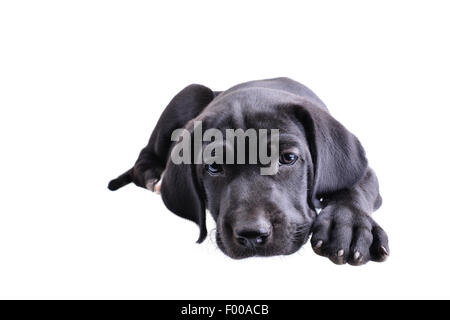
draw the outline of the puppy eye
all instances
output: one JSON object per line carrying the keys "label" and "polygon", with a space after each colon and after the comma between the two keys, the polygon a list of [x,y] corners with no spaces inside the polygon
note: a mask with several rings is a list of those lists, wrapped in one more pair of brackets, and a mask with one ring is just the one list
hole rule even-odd
{"label": "puppy eye", "polygon": [[210,164],[207,164],[205,167],[208,172],[209,173],[213,175],[220,173],[224,170],[223,169],[222,165],[214,163]]}
{"label": "puppy eye", "polygon": [[293,153],[292,153],[286,152],[288,153],[282,153],[279,158],[279,163],[285,165],[291,165],[295,163],[297,161],[298,157],[298,156]]}

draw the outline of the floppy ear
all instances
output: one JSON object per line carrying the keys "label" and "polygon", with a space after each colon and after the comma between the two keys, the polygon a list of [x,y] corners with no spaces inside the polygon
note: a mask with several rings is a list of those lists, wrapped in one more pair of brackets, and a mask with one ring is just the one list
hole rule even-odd
{"label": "floppy ear", "polygon": [[294,108],[297,118],[303,125],[308,142],[314,167],[314,175],[312,183],[310,187],[310,205],[320,208],[325,205],[318,200],[322,197],[346,189],[352,188],[363,176],[367,170],[368,164],[364,150],[358,139],[328,113],[325,109],[310,103],[306,103],[303,105]]}
{"label": "floppy ear", "polygon": [[195,171],[195,166],[191,164],[174,164],[169,158],[161,187],[161,195],[164,203],[168,209],[177,215],[183,218],[188,219],[198,224],[200,230],[200,234],[197,242],[200,243],[206,238],[207,232],[206,226],[205,207],[203,199],[200,192],[200,188],[197,181]]}

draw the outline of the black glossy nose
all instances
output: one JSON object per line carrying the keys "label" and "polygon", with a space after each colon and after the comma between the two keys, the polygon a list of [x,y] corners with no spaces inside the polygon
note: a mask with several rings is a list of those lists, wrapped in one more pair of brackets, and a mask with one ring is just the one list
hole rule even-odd
{"label": "black glossy nose", "polygon": [[245,229],[237,230],[235,233],[236,240],[241,246],[249,248],[261,247],[265,245],[269,241],[271,234],[270,230],[265,228],[260,228],[258,229]]}

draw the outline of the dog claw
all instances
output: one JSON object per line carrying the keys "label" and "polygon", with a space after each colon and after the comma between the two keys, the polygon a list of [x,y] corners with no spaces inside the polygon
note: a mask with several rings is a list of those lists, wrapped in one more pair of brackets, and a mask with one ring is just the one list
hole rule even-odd
{"label": "dog claw", "polygon": [[340,257],[342,257],[344,255],[344,251],[345,250],[341,249],[337,252],[337,256]]}
{"label": "dog claw", "polygon": [[354,260],[358,260],[359,259],[361,255],[359,251],[356,251],[354,254]]}
{"label": "dog claw", "polygon": [[381,246],[380,249],[383,254],[387,256],[389,256],[389,252],[387,250],[384,246]]}
{"label": "dog claw", "polygon": [[314,248],[317,249],[318,249],[322,246],[323,242],[324,241],[320,240],[315,244]]}

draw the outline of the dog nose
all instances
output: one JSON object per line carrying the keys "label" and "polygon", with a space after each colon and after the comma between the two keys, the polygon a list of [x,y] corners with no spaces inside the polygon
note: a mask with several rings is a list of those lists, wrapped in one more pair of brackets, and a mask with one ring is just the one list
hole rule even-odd
{"label": "dog nose", "polygon": [[237,241],[241,246],[251,248],[264,246],[269,240],[271,235],[270,229],[266,228],[260,228],[254,229],[244,228],[239,230],[236,230],[235,235]]}

